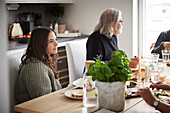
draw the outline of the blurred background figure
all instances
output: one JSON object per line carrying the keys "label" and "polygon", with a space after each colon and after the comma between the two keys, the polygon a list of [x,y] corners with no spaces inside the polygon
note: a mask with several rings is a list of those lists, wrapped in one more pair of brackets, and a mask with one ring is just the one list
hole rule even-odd
{"label": "blurred background figure", "polygon": [[161,50],[167,49],[165,50],[170,50],[170,30],[167,31],[165,31],[161,32],[161,33],[158,38],[156,42],[152,51],[150,52],[152,53],[156,53],[161,54],[159,55],[161,59],[162,57]]}

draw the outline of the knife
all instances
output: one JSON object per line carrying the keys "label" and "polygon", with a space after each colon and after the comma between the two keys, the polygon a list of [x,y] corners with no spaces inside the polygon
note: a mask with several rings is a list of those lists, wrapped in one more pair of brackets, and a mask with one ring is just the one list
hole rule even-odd
{"label": "knife", "polygon": [[127,97],[131,96],[132,94],[137,92],[137,88],[136,87],[132,89],[127,95]]}

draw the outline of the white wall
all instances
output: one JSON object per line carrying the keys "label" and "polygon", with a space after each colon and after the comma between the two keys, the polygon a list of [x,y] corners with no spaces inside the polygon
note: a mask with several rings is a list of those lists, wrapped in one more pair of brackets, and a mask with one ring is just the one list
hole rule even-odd
{"label": "white wall", "polygon": [[9,94],[9,81],[7,67],[6,48],[7,50],[7,32],[6,28],[7,30],[6,13],[5,5],[4,1],[6,0],[0,0],[0,16],[1,14],[0,21],[0,34],[1,32],[0,39],[0,113],[10,113],[10,108],[9,108],[10,106],[9,97],[10,99]]}
{"label": "white wall", "polygon": [[132,47],[132,35],[133,37],[132,30],[132,14],[133,16],[132,8],[133,10],[132,6],[133,0],[73,0],[75,3],[66,7],[65,8],[65,17],[68,28],[73,29],[79,29],[81,33],[88,34],[92,33],[93,30],[98,21],[100,16],[102,12],[108,8],[114,8],[118,9],[122,11],[122,15],[124,23],[123,33],[119,35],[118,43],[119,49],[121,49],[125,51],[129,57],[131,57],[133,56]]}

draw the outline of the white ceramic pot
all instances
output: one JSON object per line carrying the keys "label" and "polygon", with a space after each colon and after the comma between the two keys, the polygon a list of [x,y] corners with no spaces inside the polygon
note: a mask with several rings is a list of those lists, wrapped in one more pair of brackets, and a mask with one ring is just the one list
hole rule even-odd
{"label": "white ceramic pot", "polygon": [[112,111],[117,112],[123,111],[125,102],[125,84],[122,82],[115,82],[111,83],[107,82],[103,82],[96,80],[95,85],[97,87],[98,91],[98,97],[99,109],[107,109]]}

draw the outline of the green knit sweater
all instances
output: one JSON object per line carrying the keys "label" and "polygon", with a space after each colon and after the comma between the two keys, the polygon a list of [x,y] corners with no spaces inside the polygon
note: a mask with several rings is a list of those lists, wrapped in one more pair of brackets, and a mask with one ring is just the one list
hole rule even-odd
{"label": "green knit sweater", "polygon": [[55,79],[53,71],[47,66],[42,62],[38,60],[35,61],[37,62],[30,62],[26,64],[22,67],[21,71],[17,79],[15,96],[16,94],[17,103],[21,103],[37,97],[44,95],[57,90],[62,88],[61,87],[61,86],[58,79]]}

